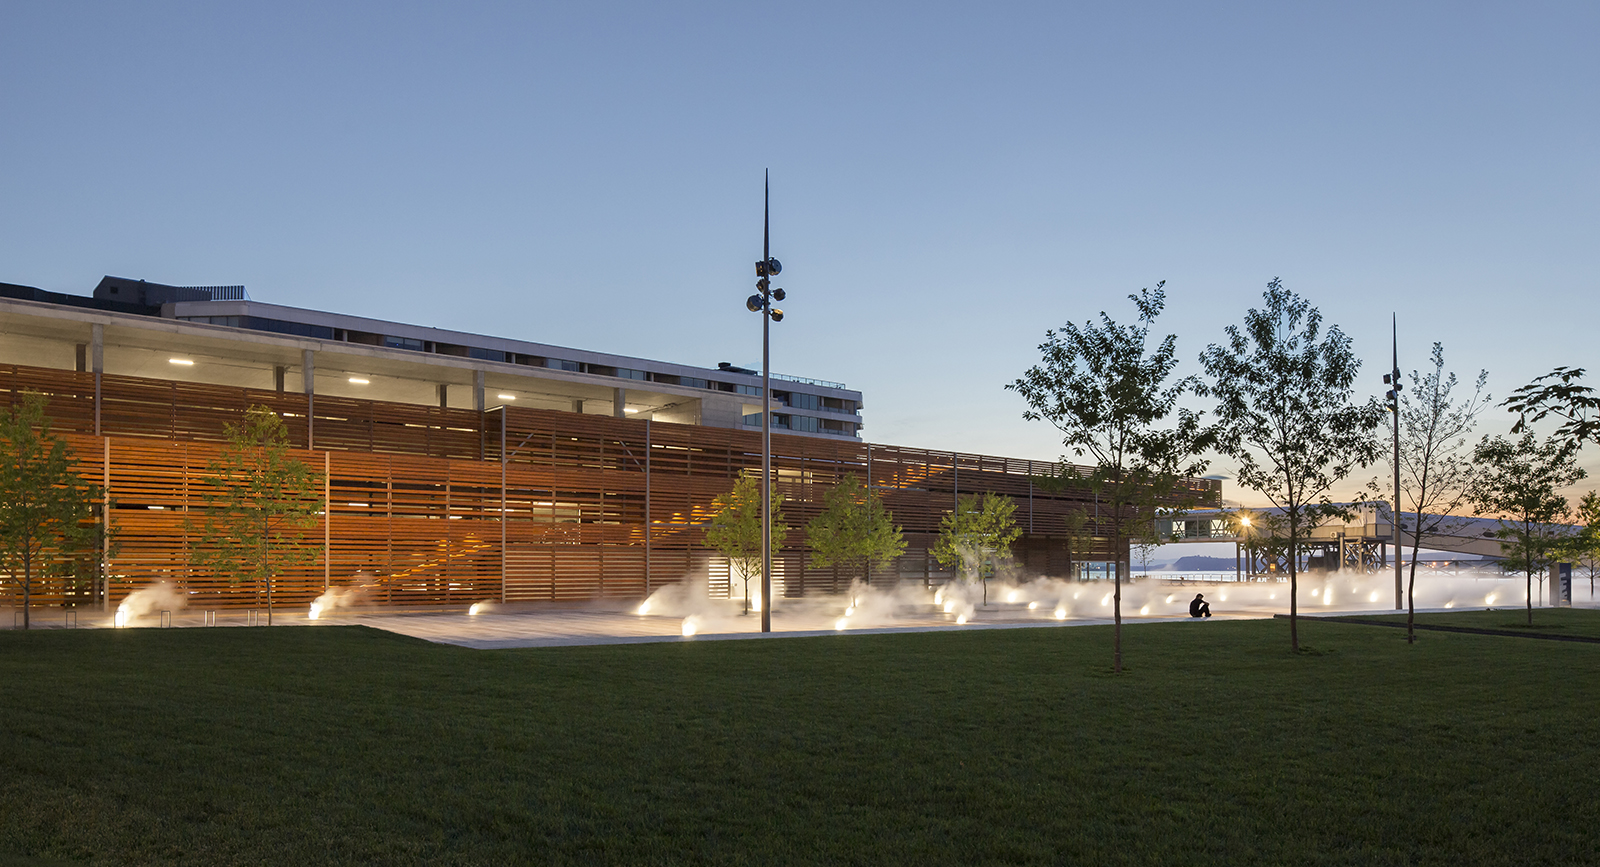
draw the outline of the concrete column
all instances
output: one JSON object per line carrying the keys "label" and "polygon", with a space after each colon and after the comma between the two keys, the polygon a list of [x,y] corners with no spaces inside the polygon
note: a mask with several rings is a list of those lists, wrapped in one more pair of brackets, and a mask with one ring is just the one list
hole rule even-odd
{"label": "concrete column", "polygon": [[485,373],[481,370],[474,370],[474,410],[481,413],[485,410],[485,398],[484,394],[485,384]]}
{"label": "concrete column", "polygon": [[625,411],[626,401],[626,388],[614,388],[613,411],[614,416],[618,418],[624,418],[626,415]]}
{"label": "concrete column", "polygon": [[448,408],[448,385],[442,383],[437,385],[438,404],[440,408]]}
{"label": "concrete column", "polygon": [[94,378],[94,430],[96,437],[102,434],[101,416],[102,412],[102,379],[104,367],[104,324],[94,323],[91,327],[91,368]]}

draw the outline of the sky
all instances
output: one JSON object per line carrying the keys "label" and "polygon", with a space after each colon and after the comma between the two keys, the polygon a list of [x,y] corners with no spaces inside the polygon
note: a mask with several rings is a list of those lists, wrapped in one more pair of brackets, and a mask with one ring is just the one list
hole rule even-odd
{"label": "sky", "polygon": [[[1050,460],[1062,455],[1059,435],[1002,387],[1035,363],[1046,329],[1097,317],[1135,318],[1127,294],[1165,279],[1169,304],[1156,329],[1177,334],[1183,375],[1277,276],[1351,336],[1364,363],[1360,388],[1381,395],[1395,314],[1403,370],[1422,367],[1435,340],[1464,380],[1487,368],[1496,399],[1557,365],[1593,367],[1600,276],[1600,5],[1576,3],[569,3],[72,3],[0,2],[0,281],[85,294],[106,274],[184,285],[246,284],[253,299],[705,366],[760,363],[760,321],[744,309],[760,253],[763,172],[771,171],[773,253],[784,262],[785,320],[772,331],[774,371],[843,382],[864,393],[864,437],[875,442]],[[1480,430],[1501,433],[1512,419],[1496,408]],[[1253,505],[1260,499],[1228,486],[1224,495]],[[1600,486],[1600,453],[1585,462]]]}

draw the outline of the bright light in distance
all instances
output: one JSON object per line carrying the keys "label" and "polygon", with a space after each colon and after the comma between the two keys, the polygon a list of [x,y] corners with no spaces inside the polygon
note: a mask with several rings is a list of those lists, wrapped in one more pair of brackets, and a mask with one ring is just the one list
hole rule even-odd
{"label": "bright light in distance", "polygon": [[354,376],[348,377],[348,382],[352,384],[364,385],[369,384],[369,380],[365,378]]}
{"label": "bright light in distance", "polygon": [[635,414],[641,411],[635,408],[625,408],[624,412],[628,414]]}
{"label": "bright light in distance", "polygon": [[1243,526],[1247,527],[1251,526],[1251,519],[1248,517],[1241,517],[1240,521]]}
{"label": "bright light in distance", "polygon": [[501,400],[513,401],[517,398],[511,394],[502,393],[497,395],[497,398]]}
{"label": "bright light in distance", "polygon": [[187,366],[193,366],[195,362],[190,359],[178,358],[174,357],[169,359],[169,363],[174,365]]}

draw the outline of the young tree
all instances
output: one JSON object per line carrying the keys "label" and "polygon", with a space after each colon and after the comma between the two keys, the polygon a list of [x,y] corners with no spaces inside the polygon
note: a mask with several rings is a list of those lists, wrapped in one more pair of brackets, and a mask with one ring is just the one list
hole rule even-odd
{"label": "young tree", "polygon": [[825,495],[823,510],[808,523],[806,530],[813,564],[824,568],[836,565],[860,568],[864,582],[870,583],[870,567],[885,565],[901,555],[906,547],[901,528],[894,525],[877,492],[867,490],[854,473],[849,473]]}
{"label": "young tree", "polygon": [[1352,387],[1360,367],[1346,335],[1335,325],[1323,335],[1320,311],[1273,279],[1264,293],[1264,308],[1248,310],[1243,327],[1228,326],[1226,345],[1211,344],[1199,358],[1211,380],[1200,389],[1217,400],[1218,449],[1238,463],[1238,484],[1261,494],[1281,512],[1290,582],[1290,628],[1292,649],[1299,651],[1297,613],[1298,547],[1320,520],[1345,512],[1329,500],[1328,491],[1357,468],[1372,464],[1382,451],[1374,433],[1386,410],[1376,398],[1355,404]]}
{"label": "young tree", "polygon": [[1558,491],[1584,478],[1587,473],[1576,464],[1575,452],[1570,443],[1554,438],[1540,442],[1530,431],[1514,442],[1503,437],[1485,438],[1475,447],[1473,458],[1482,473],[1472,497],[1478,515],[1494,515],[1501,526],[1491,534],[1499,539],[1502,551],[1513,570],[1524,572],[1527,583],[1527,624],[1532,625],[1532,583],[1536,572],[1546,569],[1569,535],[1559,523],[1568,513],[1569,503]]}
{"label": "young tree", "polygon": [[[759,474],[747,471],[740,475],[731,491],[717,496],[713,502],[714,515],[705,535],[707,544],[727,557],[731,567],[743,580],[745,613],[750,611],[749,579],[758,574],[762,566],[761,499]],[[771,544],[774,551],[780,550],[788,531],[781,509],[783,495],[774,489],[771,494]],[[770,606],[770,600],[762,600],[761,604]]]}
{"label": "young tree", "polygon": [[1596,575],[1600,570],[1600,492],[1592,490],[1582,496],[1576,510],[1579,530],[1567,540],[1562,556],[1570,558],[1574,563],[1584,568],[1591,583],[1591,600],[1594,596]]}
{"label": "young tree", "polygon": [[237,584],[247,582],[255,586],[259,595],[264,586],[269,627],[273,616],[273,577],[316,558],[322,546],[305,542],[305,530],[315,526],[323,506],[320,478],[307,464],[289,455],[288,432],[280,416],[265,406],[251,406],[240,423],[225,425],[226,444],[218,458],[208,466],[205,520],[197,532],[191,523],[190,530],[201,537],[200,544],[191,550],[191,563]]}
{"label": "young tree", "polygon": [[987,581],[999,564],[1011,558],[1010,545],[1021,533],[1014,520],[1015,504],[1010,498],[988,492],[980,494],[959,496],[956,511],[945,513],[941,519],[941,532],[933,551],[935,557],[942,566],[958,568],[966,580],[982,581],[984,605],[986,600]]}
{"label": "young tree", "polygon": [[99,537],[93,517],[95,502],[100,498],[98,489],[79,478],[67,443],[52,436],[50,419],[45,415],[46,397],[28,392],[0,416],[0,568],[19,585],[23,596],[23,629],[30,628],[31,595],[36,579],[70,570],[74,559],[91,550]]}
{"label": "young tree", "polygon": [[[1452,393],[1459,382],[1455,373],[1445,373],[1442,343],[1434,342],[1432,352],[1433,369],[1425,375],[1411,371],[1411,392],[1399,391],[1400,449],[1399,453],[1401,502],[1410,506],[1413,514],[1413,542],[1406,596],[1408,601],[1407,640],[1414,643],[1415,600],[1413,595],[1422,536],[1451,532],[1465,524],[1456,514],[1469,506],[1477,466],[1467,451],[1467,437],[1490,398],[1483,390],[1488,376],[1485,370],[1479,372],[1472,394],[1457,402]],[[1394,502],[1391,490],[1386,501]]]}
{"label": "young tree", "polygon": [[1138,325],[1120,326],[1102,311],[1099,323],[1070,324],[1048,332],[1040,349],[1043,360],[1005,388],[1018,392],[1028,403],[1025,420],[1047,420],[1061,432],[1064,445],[1077,457],[1089,456],[1095,464],[1086,479],[1072,478],[1090,489],[1106,507],[1116,565],[1114,572],[1114,671],[1122,671],[1120,590],[1129,564],[1129,540],[1149,536],[1158,506],[1181,510],[1192,504],[1184,479],[1203,473],[1206,463],[1196,456],[1208,446],[1210,434],[1202,430],[1196,413],[1176,406],[1179,398],[1197,383],[1191,376],[1168,383],[1176,366],[1176,336],[1169,334],[1152,348],[1147,347],[1150,327],[1164,308],[1164,281],[1128,297],[1138,310]]}

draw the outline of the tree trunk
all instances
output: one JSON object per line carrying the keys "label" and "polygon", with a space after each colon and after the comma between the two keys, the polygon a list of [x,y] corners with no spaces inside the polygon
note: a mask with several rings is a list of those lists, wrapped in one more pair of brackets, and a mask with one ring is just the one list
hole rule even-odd
{"label": "tree trunk", "polygon": [[1297,568],[1296,543],[1298,532],[1298,522],[1291,512],[1287,562],[1291,587],[1290,614],[1291,646],[1294,653],[1299,651],[1297,615]]}
{"label": "tree trunk", "polygon": [[1421,531],[1420,525],[1421,521],[1419,512],[1414,535],[1413,556],[1411,561],[1407,591],[1408,610],[1407,631],[1407,643],[1414,643],[1415,639],[1414,629],[1415,613],[1414,590]]}
{"label": "tree trunk", "polygon": [[24,577],[22,585],[23,593],[23,627],[25,631],[31,629],[30,618],[31,588],[31,554],[25,553],[24,558]]}
{"label": "tree trunk", "polygon": [[1121,626],[1122,622],[1120,606],[1121,596],[1121,565],[1120,558],[1117,554],[1117,549],[1113,549],[1114,560],[1112,565],[1114,573],[1114,672],[1120,674],[1122,667]]}

